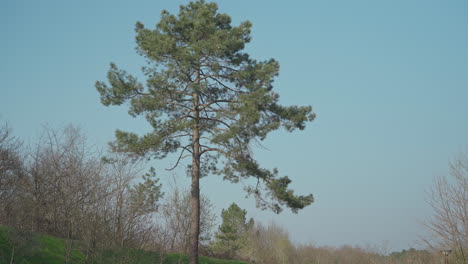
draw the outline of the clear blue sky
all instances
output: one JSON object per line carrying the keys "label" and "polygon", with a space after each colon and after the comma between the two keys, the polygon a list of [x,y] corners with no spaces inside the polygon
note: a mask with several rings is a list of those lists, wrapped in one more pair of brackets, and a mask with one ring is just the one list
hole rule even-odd
{"label": "clear blue sky", "polygon": [[[202,179],[202,189],[216,205],[218,212],[232,201],[247,209],[250,215],[265,223],[275,221],[289,230],[293,241],[335,246],[377,244],[387,240],[391,250],[417,246],[418,236],[426,233],[420,223],[432,212],[425,202],[425,193],[434,177],[446,174],[449,161],[468,144],[468,1],[397,0],[389,1],[362,0],[272,1],[218,0],[220,11],[231,15],[235,25],[244,20],[253,21],[252,43],[247,48],[253,57],[260,59],[276,58],[281,64],[280,76],[274,84],[283,104],[313,105],[318,118],[304,131],[292,134],[274,132],[264,144],[268,149],[256,149],[257,157],[265,167],[278,167],[281,174],[289,175],[294,181],[293,187],[300,193],[313,193],[317,201],[297,215],[287,212],[278,216],[257,210],[252,199],[245,199],[240,186],[231,185],[214,178]],[[134,23],[139,20],[150,28],[157,22],[162,8],[174,13],[184,1],[128,1],[0,0],[0,116],[12,126],[16,135],[31,143],[45,123],[57,127],[72,123],[83,127],[91,142],[103,147],[113,139],[114,130],[145,131],[147,127],[143,120],[129,118],[124,107],[103,107],[93,84],[97,80],[104,80],[110,61],[136,74],[144,61],[134,52]],[[154,162],[162,178],[170,175],[163,170],[171,161]],[[180,182],[188,183],[188,179],[181,177]]]}

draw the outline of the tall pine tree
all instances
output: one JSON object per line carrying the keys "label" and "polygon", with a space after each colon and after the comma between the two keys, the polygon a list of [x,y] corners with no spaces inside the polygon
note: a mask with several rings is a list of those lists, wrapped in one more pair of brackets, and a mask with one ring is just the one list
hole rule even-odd
{"label": "tall pine tree", "polygon": [[246,43],[250,42],[251,23],[247,21],[236,27],[231,25],[231,18],[226,14],[218,13],[217,3],[207,3],[202,0],[180,6],[179,15],[174,15],[164,10],[155,29],[147,29],[139,21],[136,25],[137,52],[148,60],[148,65],[142,68],[147,82],[142,84],[134,77],[112,63],[107,75],[108,83],[97,82],[96,87],[104,105],[119,105],[130,102],[129,114],[133,116],[143,115],[154,129],[144,136],[116,130],[116,141],[112,145],[115,150],[152,158],[162,159],[169,153],[178,153],[177,167],[180,160],[188,157],[192,159],[190,167],[192,180],[191,194],[192,199],[190,264],[198,263],[199,214],[200,208],[199,180],[202,175],[222,175],[224,179],[235,183],[250,177],[257,179],[257,184],[246,188],[247,192],[255,196],[260,208],[270,208],[278,214],[284,205],[296,212],[313,202],[312,195],[303,196],[297,195],[287,187],[291,181],[287,176],[279,177],[276,169],[272,170],[261,168],[251,153],[249,146],[252,141],[265,139],[268,133],[281,127],[289,131],[305,128],[306,122],[313,120],[315,116],[310,106],[293,106],[285,107],[278,104],[279,96],[273,90],[273,80],[280,70],[276,60],[256,61],[243,51]]}

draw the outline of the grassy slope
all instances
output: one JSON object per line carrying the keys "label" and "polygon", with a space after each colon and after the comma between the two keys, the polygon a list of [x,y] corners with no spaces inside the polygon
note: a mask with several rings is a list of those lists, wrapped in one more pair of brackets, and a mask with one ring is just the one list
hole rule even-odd
{"label": "grassy slope", "polygon": [[[65,263],[65,240],[52,236],[18,232],[10,228],[4,226],[0,226],[0,264],[9,264],[12,252],[12,245],[15,245],[15,256],[14,263],[31,264],[39,264],[43,263],[52,264],[61,264]],[[160,263],[161,257],[158,253],[139,250],[127,250],[119,252],[111,251],[104,252],[96,259],[96,263],[103,264],[109,263],[113,264],[122,263],[127,260],[125,263],[150,264]],[[170,254],[164,257],[163,264],[183,264],[188,263],[188,257],[184,255],[174,254]],[[200,264],[246,264],[245,262],[215,259],[206,257],[200,257]],[[75,249],[72,253],[71,263],[83,263],[84,255]]]}

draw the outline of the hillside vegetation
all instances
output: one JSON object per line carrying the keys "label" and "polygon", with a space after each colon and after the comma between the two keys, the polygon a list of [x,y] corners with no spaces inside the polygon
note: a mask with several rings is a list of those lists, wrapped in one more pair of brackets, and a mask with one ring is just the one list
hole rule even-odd
{"label": "hillside vegetation", "polygon": [[[100,153],[87,144],[86,137],[77,127],[69,126],[62,130],[44,129],[44,136],[30,149],[22,148],[22,142],[15,137],[7,125],[0,126],[0,263],[187,263],[187,254],[190,250],[191,204],[191,192],[176,184],[164,189],[152,167],[145,174],[144,160],[134,160],[130,157],[114,153]],[[247,217],[247,212],[234,203],[221,211],[222,223],[216,228],[216,212],[208,197],[201,196],[200,246],[204,255],[224,259],[237,259],[259,264],[309,264],[313,263],[330,264],[342,263],[351,264],[398,264],[403,263],[438,264],[442,259],[437,249],[423,250],[412,249],[390,253],[388,248],[345,246],[337,248],[295,244],[287,229],[275,224],[265,225]],[[449,259],[450,263],[464,263],[464,250],[454,250]],[[202,258],[200,263],[237,263],[241,262]],[[454,191],[447,192],[445,183],[439,190],[443,193],[459,193]],[[452,204],[467,204],[456,200]],[[446,244],[446,248],[456,248]]]}
{"label": "hillside vegetation", "polygon": [[[27,232],[20,232],[14,229],[0,225],[0,264],[20,263],[25,264],[47,264],[61,264],[66,263],[66,240],[52,236]],[[106,263],[121,264],[125,263],[152,264],[181,264],[188,263],[188,256],[180,254],[163,254],[141,250],[132,249],[114,250],[106,250],[101,252],[92,260],[90,259],[86,260],[86,256],[80,250],[80,245],[79,241],[75,241],[75,246],[72,251],[69,263],[91,263],[102,264]],[[200,257],[200,264],[246,264],[246,262],[216,259],[205,257]],[[11,261],[13,254],[13,263]]]}

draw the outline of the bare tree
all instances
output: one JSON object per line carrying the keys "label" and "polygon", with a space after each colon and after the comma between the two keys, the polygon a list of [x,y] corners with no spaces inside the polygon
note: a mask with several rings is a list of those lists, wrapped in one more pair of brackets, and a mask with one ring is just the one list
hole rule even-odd
{"label": "bare tree", "polygon": [[0,224],[12,225],[16,222],[14,210],[16,211],[15,204],[18,204],[18,193],[21,192],[22,182],[24,179],[24,168],[20,152],[21,142],[13,136],[11,128],[6,123],[0,126]]}
{"label": "bare tree", "polygon": [[[191,199],[190,192],[178,188],[177,182],[165,198],[160,215],[160,219],[163,228],[168,235],[167,244],[167,250],[173,252],[180,252],[187,253],[190,248],[190,230],[191,224],[190,219],[191,213]],[[202,247],[206,246],[211,238],[212,231],[214,226],[215,216],[213,212],[213,206],[210,200],[205,196],[201,194],[200,209],[201,213],[200,224],[200,243]]]}
{"label": "bare tree", "polygon": [[437,242],[426,240],[430,245],[453,250],[452,256],[457,263],[468,264],[468,152],[464,152],[455,160],[450,165],[450,177],[441,177],[436,179],[429,194],[429,203],[434,211],[434,215],[428,219],[426,225],[434,236]]}
{"label": "bare tree", "polygon": [[61,131],[46,128],[40,140],[31,154],[31,163],[29,172],[30,180],[30,191],[33,203],[31,220],[32,220],[32,230],[45,232],[59,236],[66,239],[65,257],[66,263],[70,262],[71,253],[73,248],[73,242],[81,236],[80,232],[83,228],[82,223],[93,201],[93,196],[100,188],[102,166],[99,153],[89,146],[83,133],[77,127],[69,126]]}
{"label": "bare tree", "polygon": [[143,175],[143,180],[139,179],[143,173],[143,163],[120,154],[114,153],[104,160],[102,153],[89,145],[85,136],[77,127],[69,126],[61,130],[45,128],[40,138],[32,148],[24,155],[20,151],[20,143],[12,134],[7,125],[0,126],[0,224],[9,225],[20,231],[33,231],[58,236],[65,239],[66,245],[63,252],[66,264],[73,262],[73,250],[80,249],[84,254],[86,263],[94,263],[99,250],[109,248],[129,248],[152,249],[161,247],[155,242],[161,227],[156,225],[156,214],[160,208],[160,199],[163,195],[161,185],[153,168]]}
{"label": "bare tree", "polygon": [[289,233],[282,227],[273,223],[266,227],[260,223],[256,223],[253,229],[250,228],[246,243],[246,246],[241,249],[241,258],[245,259],[252,263],[269,264],[276,264],[299,263],[299,260],[297,256],[297,251],[295,247],[289,239]]}

